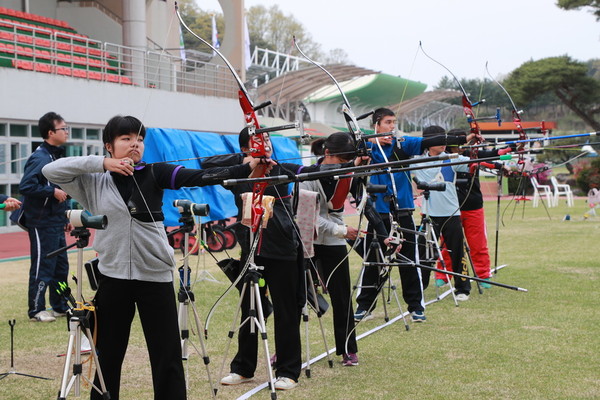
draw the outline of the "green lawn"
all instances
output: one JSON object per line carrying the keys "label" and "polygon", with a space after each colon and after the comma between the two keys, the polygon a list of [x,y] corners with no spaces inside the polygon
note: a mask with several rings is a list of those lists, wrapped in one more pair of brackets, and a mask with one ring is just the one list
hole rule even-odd
{"label": "green lawn", "polygon": [[[542,207],[535,209],[529,204],[502,203],[504,225],[500,229],[499,264],[509,264],[495,276],[494,280],[529,289],[525,293],[494,287],[480,295],[474,289],[470,300],[456,307],[449,297],[427,308],[427,322],[406,331],[401,321],[359,340],[360,366],[351,368],[342,367],[337,356],[331,369],[324,360],[312,364],[312,378],[302,376],[298,389],[277,395],[284,399],[600,399],[600,290],[600,261],[599,256],[600,218],[583,220],[586,205],[582,199],[576,199],[576,207],[569,209],[561,202],[560,207],[549,209],[551,220]],[[50,377],[52,382],[12,375],[0,381],[0,400],[57,398],[64,359],[55,357],[66,350],[68,335],[64,320],[48,324],[32,323],[26,319],[26,288],[28,260],[1,262],[2,278],[0,282],[0,372],[8,370],[10,363],[8,319],[15,319],[15,366],[17,371]],[[152,399],[149,364],[139,322],[135,321],[123,375],[122,399]],[[231,294],[221,304],[211,320],[207,350],[211,360],[209,367],[215,383],[218,379],[237,296]],[[198,278],[208,271],[222,282],[198,281],[194,287],[198,309],[203,320],[212,304],[227,287],[225,278],[210,257],[200,257],[198,264],[195,257],[191,262]],[[208,399],[210,395],[206,367],[195,353],[187,364],[190,378],[189,399]],[[315,356],[323,352],[323,343],[313,314],[310,324],[311,354]],[[494,248],[496,202],[488,202],[486,206],[490,251]],[[218,398],[233,399],[252,389],[255,385],[245,384],[239,387],[219,387]],[[373,319],[358,326],[359,334],[384,323],[382,308],[380,303]],[[322,318],[329,344],[333,346],[330,311]],[[263,382],[266,375],[263,362],[257,371],[256,384]],[[351,263],[354,276],[359,272],[359,260],[353,254]],[[435,296],[435,288],[429,288],[426,295],[429,300]],[[262,391],[253,397],[268,399],[268,392]],[[82,387],[82,397],[89,398],[89,388]],[[389,308],[394,318],[399,312],[393,304]],[[236,348],[235,340],[227,358],[227,364]],[[76,262],[76,253],[71,253],[73,270]],[[93,253],[87,250],[84,259],[92,258]],[[85,294],[91,298],[92,292],[86,287]],[[273,350],[273,336],[270,332],[269,341]],[[572,218],[563,222],[566,213]]]}

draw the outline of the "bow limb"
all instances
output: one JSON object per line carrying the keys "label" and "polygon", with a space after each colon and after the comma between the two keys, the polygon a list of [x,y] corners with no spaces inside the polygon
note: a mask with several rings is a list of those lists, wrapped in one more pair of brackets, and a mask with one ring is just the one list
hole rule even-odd
{"label": "bow limb", "polygon": [[[450,69],[443,64],[426,53],[420,41],[419,46],[423,54],[432,61],[444,68],[452,77],[458,85],[462,93],[462,104],[463,110],[468,122],[471,134],[475,134],[475,144],[479,144],[483,142],[483,140],[478,122],[472,108],[480,104],[485,100],[473,103],[470,99],[465,89],[458,78],[456,76]],[[471,158],[477,158],[478,152],[476,147],[471,153]],[[500,118],[497,114],[495,118]]]}
{"label": "bow limb", "polygon": [[[183,20],[178,7],[177,3],[175,3],[177,17],[184,28],[191,34],[214,51],[225,64],[232,74],[238,86],[238,97],[239,103],[244,114],[245,123],[249,131],[249,150],[250,156],[257,158],[263,158],[268,156],[271,150],[266,144],[266,138],[263,133],[258,133],[255,131],[261,127],[255,112],[260,109],[270,105],[270,101],[261,104],[255,107],[252,102],[248,92],[232,64],[229,61],[223,54],[210,43],[191,30]],[[252,194],[252,209],[251,228],[253,232],[257,232],[264,212],[262,205],[262,200],[266,185],[258,183],[253,187]],[[265,166],[259,164],[257,174],[260,176],[265,176]]]}
{"label": "bow limb", "polygon": [[[258,158],[264,158],[270,156],[271,148],[267,144],[268,137],[264,133],[259,131],[260,125],[255,112],[260,109],[270,105],[270,101],[254,106],[248,92],[232,64],[229,61],[223,54],[210,43],[191,30],[183,20],[178,7],[177,3],[175,3],[176,14],[182,26],[192,35],[213,50],[216,55],[223,61],[232,74],[238,86],[238,98],[240,106],[244,115],[245,125],[248,129],[249,137],[248,148],[248,152],[251,157]],[[265,210],[262,204],[264,192],[267,186],[267,182],[255,182],[252,189],[251,208],[251,221],[250,225],[251,237],[250,252],[241,273],[236,280],[217,301],[211,309],[208,315],[205,330],[205,335],[207,335],[210,318],[223,297],[229,292],[242,277],[245,272],[254,261],[254,256],[257,245],[260,241],[261,232],[260,228]],[[256,177],[265,177],[266,165],[260,164],[253,170]]]}
{"label": "bow limb", "polygon": [[[325,68],[321,65],[313,60],[304,53],[298,44],[294,35],[293,39],[293,43],[300,54],[311,63],[317,67],[327,75],[339,91],[343,100],[342,111],[347,127],[351,135],[353,136],[357,150],[357,155],[368,155],[367,148],[363,134],[358,124],[358,121],[344,92],[336,78]],[[359,210],[359,215],[358,230],[360,231],[363,221],[364,213],[364,209],[367,200],[366,183],[366,179],[361,179],[361,188],[362,196],[356,209]],[[356,241],[354,245],[347,253],[341,262],[335,267],[330,275],[327,279],[328,284],[329,279],[335,271],[349,255],[359,241]],[[364,116],[371,115],[369,113]]]}
{"label": "bow limb", "polygon": [[[504,86],[497,80],[492,76],[488,68],[488,61],[485,67],[487,73],[494,82],[499,86],[509,99],[511,106],[511,112],[514,124],[519,135],[519,141],[528,139],[527,135],[522,126],[521,121],[520,115],[524,110],[518,110],[512,98]],[[525,141],[520,143],[517,148],[519,150],[523,150]],[[522,154],[520,158],[522,164]]]}
{"label": "bow limb", "polygon": [[[524,156],[525,145],[528,141],[527,135],[522,126],[520,115],[524,110],[518,110],[511,96],[503,85],[493,77],[488,68],[488,62],[486,62],[486,72],[490,77],[502,90],[508,98],[511,105],[511,111],[513,122],[519,135],[519,140],[517,145],[518,163],[521,167],[519,172],[520,176],[518,185],[518,189],[520,189],[524,183],[525,175],[525,160]],[[506,207],[516,198],[518,190],[517,190]]]}
{"label": "bow limb", "polygon": [[332,81],[340,93],[343,99],[342,112],[349,131],[353,136],[357,146],[362,143],[365,150],[363,134],[360,128],[356,117],[345,94],[336,78],[320,64],[310,58],[302,51],[297,42],[294,35],[293,42],[299,53],[311,63],[324,72]]}

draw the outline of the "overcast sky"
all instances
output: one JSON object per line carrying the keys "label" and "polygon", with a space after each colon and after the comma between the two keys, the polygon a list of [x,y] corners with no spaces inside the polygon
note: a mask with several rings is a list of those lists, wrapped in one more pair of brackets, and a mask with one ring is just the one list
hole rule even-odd
{"label": "overcast sky", "polygon": [[[245,8],[260,4],[268,7],[277,4],[284,13],[293,15],[326,51],[336,48],[345,50],[353,64],[428,84],[428,90],[448,72],[417,51],[420,40],[429,55],[441,62],[460,78],[484,78],[486,60],[493,76],[507,74],[526,61],[567,54],[578,60],[586,61],[592,58],[600,58],[600,22],[588,11],[565,11],[555,6],[556,0],[372,0],[367,1],[349,0],[245,0]],[[201,9],[222,12],[218,0],[195,0]]]}

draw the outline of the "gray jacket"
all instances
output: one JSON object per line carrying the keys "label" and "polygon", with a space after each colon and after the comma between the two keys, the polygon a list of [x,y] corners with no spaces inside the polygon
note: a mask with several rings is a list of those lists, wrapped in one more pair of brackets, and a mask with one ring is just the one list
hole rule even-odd
{"label": "gray jacket", "polygon": [[169,246],[163,223],[159,221],[146,223],[132,217],[109,172],[103,169],[104,156],[86,156],[62,158],[45,166],[42,171],[49,181],[57,184],[74,198],[87,210],[94,215],[107,215],[108,223],[105,230],[97,230],[93,245],[94,249],[99,253],[99,268],[101,273],[107,276],[119,279],[159,282],[169,282],[173,280],[172,272],[175,265],[174,250]]}

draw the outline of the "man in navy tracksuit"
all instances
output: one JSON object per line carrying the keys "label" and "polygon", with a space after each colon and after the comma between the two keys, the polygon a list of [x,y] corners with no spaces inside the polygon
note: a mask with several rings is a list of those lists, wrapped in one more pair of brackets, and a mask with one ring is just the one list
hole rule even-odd
{"label": "man in navy tracksuit", "polygon": [[[45,165],[63,156],[64,148],[60,147],[68,141],[69,128],[62,117],[54,112],[49,112],[40,118],[38,126],[40,134],[44,141],[32,154],[25,165],[24,174],[19,186],[20,193],[24,196],[23,209],[25,225],[28,229],[30,243],[31,261],[28,296],[28,313],[31,320],[39,322],[52,322],[59,316],[64,316],[68,307],[65,300],[56,291],[56,282],[66,282],[69,268],[67,254],[63,252],[52,258],[46,258],[47,254],[66,245],[65,236],[65,228],[69,225],[64,212],[67,210],[67,194],[57,186],[50,183],[43,175],[41,171]],[[49,288],[49,299],[52,310],[46,312],[45,293]]]}

